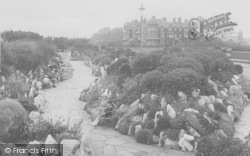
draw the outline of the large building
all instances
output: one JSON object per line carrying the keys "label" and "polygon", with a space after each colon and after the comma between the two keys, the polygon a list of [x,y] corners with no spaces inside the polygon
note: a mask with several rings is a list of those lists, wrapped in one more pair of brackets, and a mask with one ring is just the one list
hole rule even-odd
{"label": "large building", "polygon": [[124,45],[135,46],[140,46],[142,43],[142,46],[168,46],[177,44],[180,40],[187,40],[188,36],[187,33],[189,29],[188,28],[188,23],[187,18],[183,23],[179,17],[177,21],[175,17],[171,22],[168,22],[166,18],[158,19],[153,16],[153,17],[148,20],[144,18],[139,21],[138,20],[134,20],[130,22],[125,23],[123,29],[123,43]]}

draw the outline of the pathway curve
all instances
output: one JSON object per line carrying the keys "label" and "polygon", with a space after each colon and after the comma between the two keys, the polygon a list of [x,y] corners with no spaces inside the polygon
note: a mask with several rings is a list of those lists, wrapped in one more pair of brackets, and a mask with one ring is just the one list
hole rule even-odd
{"label": "pathway curve", "polygon": [[78,100],[79,95],[83,88],[87,88],[94,78],[91,74],[90,68],[86,67],[83,62],[77,61],[72,61],[71,64],[74,69],[73,78],[69,79],[69,80],[58,83],[56,88],[45,90],[46,106],[47,107],[44,112],[43,117],[55,120],[58,119],[69,123],[81,121],[83,118],[82,129],[90,132],[91,138],[91,144],[95,153],[95,156],[190,156],[195,154],[186,151],[186,153],[179,151],[161,148],[161,147],[149,145],[143,145],[136,142],[134,138],[128,136],[122,135],[116,131],[112,129],[103,128],[99,127],[94,128],[91,124],[90,116],[82,109],[83,103],[82,101]]}
{"label": "pathway curve", "polygon": [[[247,105],[244,109],[244,111],[243,111],[239,120],[240,121],[235,124],[235,132],[234,136],[242,139],[250,133],[250,105]],[[244,69],[243,72],[245,73],[243,73],[246,77],[250,79],[250,64],[241,63],[237,63],[237,64],[241,64],[242,65]]]}

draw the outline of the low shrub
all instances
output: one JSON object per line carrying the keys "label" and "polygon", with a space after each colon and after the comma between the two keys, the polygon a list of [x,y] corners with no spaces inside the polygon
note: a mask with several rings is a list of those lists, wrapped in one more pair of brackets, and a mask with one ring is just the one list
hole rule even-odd
{"label": "low shrub", "polygon": [[118,74],[129,76],[131,76],[132,73],[130,65],[126,63],[125,63],[121,65],[120,65],[118,69]]}
{"label": "low shrub", "polygon": [[172,70],[165,75],[166,76],[165,81],[165,85],[164,83],[165,90],[172,94],[172,95],[176,95],[178,91],[182,91],[188,95],[191,95],[193,87],[194,88],[200,88],[201,83],[203,78],[202,75],[191,69],[179,68]]}
{"label": "low shrub", "polygon": [[219,111],[223,113],[227,113],[227,108],[224,104],[216,102],[213,104],[216,111]]}
{"label": "low shrub", "polygon": [[100,62],[101,67],[102,66],[106,65],[110,65],[113,60],[109,57],[104,57]]}
{"label": "low shrub", "polygon": [[0,140],[10,142],[8,141],[19,139],[21,139],[24,132],[23,132],[25,124],[28,120],[28,115],[26,111],[20,103],[14,100],[1,100],[0,103]]}
{"label": "low shrub", "polygon": [[142,126],[146,129],[149,129],[150,130],[154,129],[155,124],[153,119],[145,121],[144,126]]}
{"label": "low shrub", "polygon": [[159,119],[157,123],[157,126],[162,130],[166,130],[170,128],[171,128],[171,123],[169,118],[163,117]]}
{"label": "low shrub", "polygon": [[243,73],[243,69],[242,65],[238,64],[236,64],[235,67],[238,74],[242,74]]}
{"label": "low shrub", "polygon": [[156,91],[160,91],[162,87],[162,83],[163,83],[165,78],[163,74],[159,71],[156,70],[149,72],[144,75],[141,83],[143,86],[153,92]]}
{"label": "low shrub", "polygon": [[122,134],[128,134],[129,126],[130,125],[126,122],[122,122],[124,123],[120,123],[117,130],[119,131],[117,132],[120,132]]}
{"label": "low shrub", "polygon": [[138,131],[135,135],[136,141],[143,144],[152,144],[152,133],[147,129],[142,129]]}
{"label": "low shrub", "polygon": [[173,128],[169,129],[166,131],[167,136],[170,140],[177,141],[179,140],[179,137],[180,129],[171,129]]}
{"label": "low shrub", "polygon": [[39,109],[30,101],[32,100],[28,100],[30,99],[24,97],[20,97],[18,100],[19,104],[20,102],[21,104],[25,109],[28,113],[32,111],[35,111]]}
{"label": "low shrub", "polygon": [[31,140],[45,140],[48,135],[51,134],[54,138],[63,133],[67,131],[67,127],[66,125],[62,125],[59,121],[53,124],[53,123],[43,119],[39,119],[39,121],[37,122],[33,122],[29,124],[28,123],[29,135]]}
{"label": "low shrub", "polygon": [[135,74],[144,73],[151,71],[155,69],[159,66],[159,62],[158,62],[154,60],[158,60],[156,59],[151,58],[150,55],[138,55],[132,62],[132,69]]}
{"label": "low shrub", "polygon": [[165,68],[164,73],[166,73],[173,70],[177,68],[189,68],[197,72],[197,73],[204,74],[204,69],[201,63],[200,62],[195,60],[194,58],[190,57],[175,57],[170,59],[166,62],[165,63]]}
{"label": "low shrub", "polygon": [[245,156],[250,154],[250,149],[248,143],[241,140],[237,138],[219,136],[215,134],[211,134],[202,138],[201,139],[198,143],[196,156],[212,156],[210,155],[217,156]]}

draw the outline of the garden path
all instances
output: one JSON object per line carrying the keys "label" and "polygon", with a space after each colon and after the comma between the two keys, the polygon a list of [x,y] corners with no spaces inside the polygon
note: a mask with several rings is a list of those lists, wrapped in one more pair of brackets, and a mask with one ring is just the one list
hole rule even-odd
{"label": "garden path", "polygon": [[79,61],[72,61],[71,64],[74,69],[73,76],[71,79],[58,83],[57,82],[56,88],[52,88],[45,91],[46,104],[46,108],[43,114],[44,119],[45,118],[54,120],[58,119],[67,123],[67,122],[71,124],[83,120],[82,129],[90,132],[91,138],[91,144],[96,156],[160,156],[190,156],[195,154],[186,151],[186,153],[179,151],[161,148],[161,147],[149,145],[143,145],[136,142],[134,138],[128,136],[122,135],[116,131],[112,129],[97,127],[92,126],[90,117],[87,112],[83,111],[82,107],[84,103],[78,99],[80,93],[83,89],[88,87],[91,82],[96,78],[91,75],[91,68],[85,67],[83,62]]}
{"label": "garden path", "polygon": [[[235,132],[234,136],[242,139],[250,133],[250,105],[247,105],[244,109],[244,111],[243,111],[239,120],[240,121],[235,124]],[[245,69],[243,70],[244,72],[243,74],[248,78],[250,79],[250,64],[240,63],[243,67]],[[238,62],[237,64],[239,64]]]}

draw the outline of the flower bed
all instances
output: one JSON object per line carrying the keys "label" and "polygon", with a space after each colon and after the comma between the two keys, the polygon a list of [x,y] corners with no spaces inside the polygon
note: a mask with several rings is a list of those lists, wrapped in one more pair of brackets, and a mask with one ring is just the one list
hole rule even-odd
{"label": "flower bed", "polygon": [[[234,124],[238,119],[243,109],[249,102],[248,97],[244,95],[245,89],[241,87],[242,79],[239,79],[236,68],[230,60],[223,54],[214,50],[203,50],[202,52],[194,51],[170,52],[156,53],[143,56],[139,55],[132,59],[117,56],[117,57],[107,68],[107,74],[94,83],[84,92],[84,97],[90,96],[94,93],[100,95],[93,99],[84,101],[89,104],[84,108],[94,115],[94,124],[99,125],[111,126],[121,133],[128,135],[133,135],[138,142],[145,144],[155,144],[169,148],[180,148],[184,151],[200,150],[197,146],[200,139],[218,131],[230,138],[234,133]],[[126,66],[131,66],[125,69],[120,72],[121,62],[126,62]],[[95,68],[101,68],[102,64],[98,63]],[[166,60],[171,62],[175,63],[166,63]]]}

